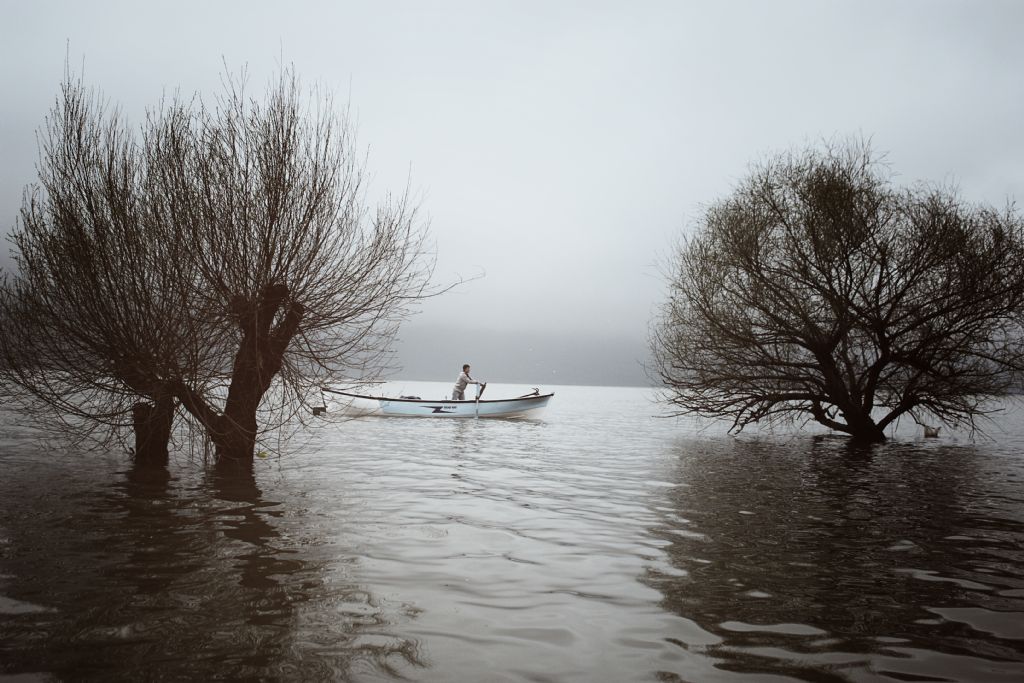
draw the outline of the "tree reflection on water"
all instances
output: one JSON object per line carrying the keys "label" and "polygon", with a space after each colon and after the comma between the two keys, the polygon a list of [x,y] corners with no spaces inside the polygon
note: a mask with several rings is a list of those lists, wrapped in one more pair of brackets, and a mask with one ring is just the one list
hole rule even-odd
{"label": "tree reflection on water", "polygon": [[986,457],[969,446],[920,447],[914,444],[889,444],[852,452],[845,440],[824,437],[815,439],[719,439],[681,444],[662,524],[652,532],[665,541],[671,571],[650,570],[644,581],[664,594],[663,605],[724,639],[722,643],[705,649],[721,669],[738,673],[781,674],[804,680],[868,680],[880,676],[903,680],[1022,680],[1024,647],[1024,526],[1004,469],[1021,469],[1015,459]]}
{"label": "tree reflection on water", "polygon": [[53,495],[35,498],[33,511],[8,509],[0,522],[8,539],[0,555],[4,568],[0,594],[40,608],[4,616],[0,623],[0,673],[48,673],[60,679],[110,679],[112,671],[123,680],[156,678],[206,680],[213,678],[322,680],[345,679],[360,671],[373,670],[395,673],[421,665],[417,642],[388,636],[387,630],[396,615],[354,580],[348,570],[356,557],[288,521],[303,512],[263,498],[255,478],[186,472],[175,478],[165,468],[132,468],[115,484],[88,483],[57,471]]}

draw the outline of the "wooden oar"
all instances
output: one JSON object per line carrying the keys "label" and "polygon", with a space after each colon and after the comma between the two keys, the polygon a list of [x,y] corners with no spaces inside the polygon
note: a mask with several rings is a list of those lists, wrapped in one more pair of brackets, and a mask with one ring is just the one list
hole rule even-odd
{"label": "wooden oar", "polygon": [[475,402],[475,417],[478,418],[479,416],[479,401],[481,396],[483,392],[486,387],[486,383],[478,383],[477,386]]}

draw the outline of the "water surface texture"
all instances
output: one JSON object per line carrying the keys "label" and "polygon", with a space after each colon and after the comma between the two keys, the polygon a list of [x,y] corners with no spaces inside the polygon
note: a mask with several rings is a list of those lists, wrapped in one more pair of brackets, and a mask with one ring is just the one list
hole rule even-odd
{"label": "water surface texture", "polygon": [[[992,428],[990,441],[949,435],[923,440],[909,424],[891,444],[855,451],[842,439],[820,434],[757,434],[732,437],[688,421],[657,419],[651,392],[642,389],[555,387],[556,396],[540,421],[374,418],[321,423],[286,455],[259,461],[252,481],[223,481],[181,455],[164,474],[135,471],[124,457],[41,446],[5,412],[0,436],[0,681],[234,679],[376,681],[1024,681],[1024,422],[1016,406]],[[441,396],[448,386],[407,384],[394,391]],[[522,392],[492,385],[493,398]]]}

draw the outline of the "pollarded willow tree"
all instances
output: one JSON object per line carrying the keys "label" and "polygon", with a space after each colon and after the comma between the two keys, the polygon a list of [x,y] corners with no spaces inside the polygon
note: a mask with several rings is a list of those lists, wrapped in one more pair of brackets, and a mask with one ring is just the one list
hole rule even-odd
{"label": "pollarded willow tree", "polygon": [[[149,170],[156,162],[153,145],[142,146],[116,110],[112,110],[78,83],[67,80],[39,136],[38,182],[26,190],[20,219],[12,236],[16,273],[0,285],[0,310],[8,323],[0,333],[4,386],[42,420],[68,433],[112,439],[134,429],[134,449],[144,461],[165,461],[176,405],[169,382],[186,374],[191,383],[202,363],[190,357],[196,350],[190,302],[197,275],[184,240],[168,239],[169,229],[149,199],[162,194]],[[149,123],[144,137],[153,140],[176,128],[189,128],[188,112],[176,107]]]}
{"label": "pollarded willow tree", "polygon": [[214,445],[219,466],[251,465],[258,438],[307,413],[319,386],[379,377],[387,367],[393,335],[416,302],[437,292],[427,288],[433,261],[424,250],[425,233],[406,194],[371,207],[366,200],[363,172],[347,122],[333,114],[330,99],[315,96],[306,101],[293,73],[284,73],[262,101],[247,97],[243,81],[228,80],[224,95],[210,108],[198,101],[166,103],[152,112],[136,134],[78,82],[67,82],[42,134],[38,184],[29,189],[13,239],[18,272],[0,289],[0,311],[15,324],[1,336],[7,378],[20,397],[56,409],[69,426],[119,439],[131,429],[139,457],[164,461],[175,417],[194,426]]}
{"label": "pollarded willow tree", "polygon": [[969,205],[951,191],[921,186],[898,188],[866,144],[851,143],[777,156],[754,168],[730,196],[704,209],[695,234],[681,243],[670,275],[668,300],[652,329],[651,344],[665,399],[675,413],[727,419],[735,432],[753,423],[812,420],[864,442],[884,441],[887,428],[902,417],[974,430],[996,405],[995,400],[1020,387],[1024,363],[1024,222],[1012,207],[1002,211]]}
{"label": "pollarded willow tree", "polygon": [[[185,382],[175,385],[175,396],[215,443],[220,460],[251,460],[261,413],[273,426],[307,408],[304,402],[319,385],[382,376],[397,327],[417,301],[432,294],[426,289],[432,263],[424,252],[424,234],[406,194],[370,209],[365,202],[363,174],[347,124],[333,116],[328,102],[316,101],[317,111],[304,110],[296,78],[283,77],[263,103],[246,98],[242,87],[231,83],[213,111],[201,109],[191,134],[181,142],[169,135],[162,143],[164,209],[172,219],[177,238],[190,245],[201,288],[194,301],[218,345],[230,350],[230,364],[209,368],[203,387]],[[230,382],[220,384],[212,378],[230,368]]]}

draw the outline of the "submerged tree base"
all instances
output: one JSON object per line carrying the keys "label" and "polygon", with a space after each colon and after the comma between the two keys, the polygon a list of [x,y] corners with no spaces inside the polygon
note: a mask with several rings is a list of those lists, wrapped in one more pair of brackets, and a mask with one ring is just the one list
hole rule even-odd
{"label": "submerged tree base", "polygon": [[138,402],[133,406],[132,411],[135,439],[135,448],[134,457],[137,465],[144,466],[164,467],[168,464],[169,454],[168,449],[175,412],[175,405],[173,399],[165,399],[154,403]]}

